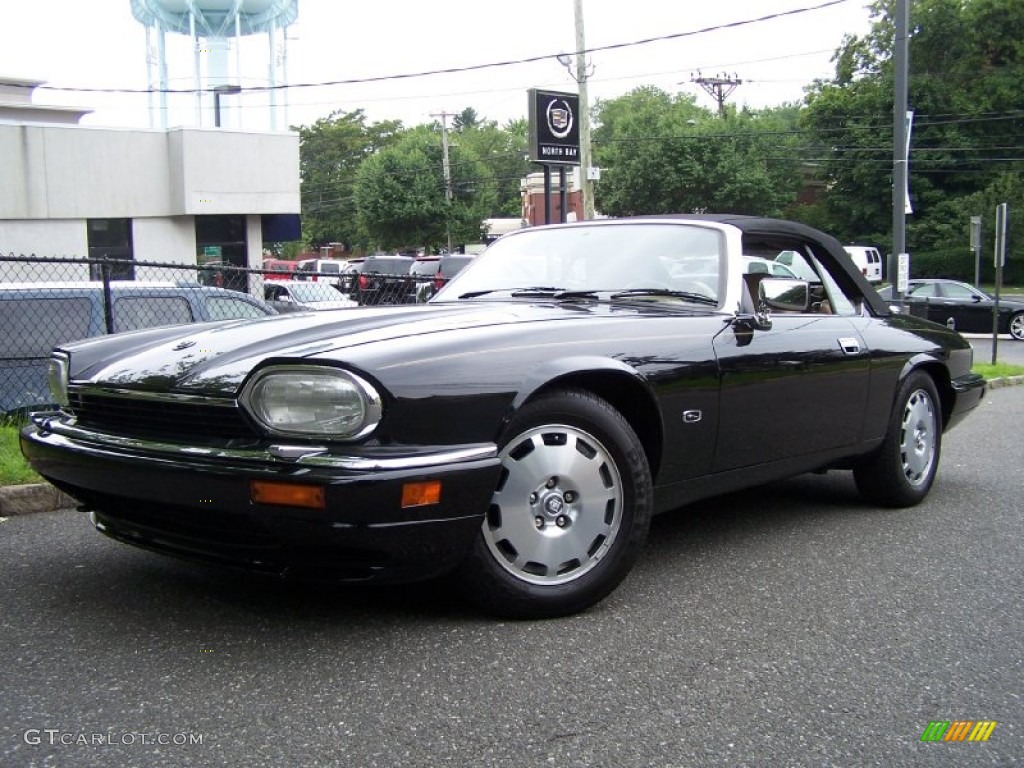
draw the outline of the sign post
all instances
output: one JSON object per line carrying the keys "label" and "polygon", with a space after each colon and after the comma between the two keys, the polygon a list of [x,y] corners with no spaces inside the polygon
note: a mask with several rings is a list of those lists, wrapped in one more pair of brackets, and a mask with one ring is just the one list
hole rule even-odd
{"label": "sign post", "polygon": [[997,361],[999,303],[1003,269],[1005,262],[1006,240],[1008,217],[1008,204],[1004,202],[996,207],[996,220],[994,241],[995,291],[993,307],[993,336],[991,364],[995,365]]}
{"label": "sign post", "polygon": [[900,295],[902,303],[902,295],[905,294],[909,286],[910,264],[910,254],[905,252],[897,254],[897,271],[896,290]]}
{"label": "sign post", "polygon": [[980,270],[982,226],[982,216],[971,216],[970,223],[970,245],[973,251],[975,259],[975,278],[974,283],[976,288],[980,288]]}
{"label": "sign post", "polygon": [[[545,166],[545,223],[550,223],[550,166],[560,166],[560,178],[564,180],[564,167],[580,165],[580,129],[579,98],[578,94],[529,89],[529,160]],[[560,217],[561,221],[566,221],[566,208],[563,181]]]}

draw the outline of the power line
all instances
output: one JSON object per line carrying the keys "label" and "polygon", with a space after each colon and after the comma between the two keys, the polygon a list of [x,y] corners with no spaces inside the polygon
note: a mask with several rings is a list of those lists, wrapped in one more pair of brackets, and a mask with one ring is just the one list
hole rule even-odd
{"label": "power line", "polygon": [[[549,60],[557,60],[563,52],[486,63],[397,74],[314,82],[243,87],[243,92],[252,93],[367,83],[375,83],[448,74],[453,74],[534,63]],[[827,0],[816,5],[787,10],[752,18],[710,26],[695,30],[673,33],[624,42],[592,47],[574,52],[579,55],[616,50],[690,37],[774,20],[820,10],[852,1],[850,0]],[[193,94],[197,89],[161,89],[99,88],[41,85],[35,89],[61,92],[143,94],[156,93],[179,94]],[[212,89],[204,89],[212,93]]]}

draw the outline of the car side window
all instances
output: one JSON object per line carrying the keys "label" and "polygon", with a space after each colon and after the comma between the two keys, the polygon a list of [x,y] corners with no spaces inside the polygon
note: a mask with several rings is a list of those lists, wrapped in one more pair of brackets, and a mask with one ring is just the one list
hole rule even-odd
{"label": "car side window", "polygon": [[211,320],[220,320],[263,317],[266,313],[258,306],[240,299],[229,297],[210,297],[207,301],[207,311]]}
{"label": "car side window", "polygon": [[819,260],[810,247],[802,243],[794,243],[791,247],[778,253],[776,261],[789,267],[800,279],[806,280],[810,283],[811,302],[807,312],[818,314],[832,314],[846,316],[854,316],[860,314],[860,306],[847,295],[826,266],[826,263]]}
{"label": "car side window", "polygon": [[140,296],[138,297],[117,297],[113,303],[114,331],[119,332],[159,326],[189,323],[195,319],[188,301],[180,297],[168,297]]}
{"label": "car side window", "polygon": [[92,303],[88,298],[39,298],[35,295],[29,300],[15,299],[0,299],[0,324],[2,340],[0,344],[0,358],[47,357],[52,348],[63,343],[88,337],[90,333],[90,322]]}
{"label": "car side window", "polygon": [[923,299],[936,296],[936,288],[935,284],[928,283],[924,283],[912,287],[907,296],[911,296],[915,298]]}
{"label": "car side window", "polygon": [[779,252],[773,256],[769,255],[767,257],[789,268],[799,279],[806,280],[810,282],[818,282],[819,278],[815,269],[808,261],[805,254],[799,250],[787,249]]}
{"label": "car side window", "polygon": [[821,276],[829,313],[844,316],[852,316],[860,314],[860,307],[852,301],[841,288],[825,265],[814,259],[817,264],[818,271]]}
{"label": "car side window", "polygon": [[957,283],[942,283],[942,292],[945,297],[954,299],[965,300],[971,299],[975,294],[967,286]]}

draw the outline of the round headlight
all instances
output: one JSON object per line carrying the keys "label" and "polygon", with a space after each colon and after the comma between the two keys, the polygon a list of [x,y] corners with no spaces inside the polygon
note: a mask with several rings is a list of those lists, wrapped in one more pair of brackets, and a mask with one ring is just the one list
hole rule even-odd
{"label": "round headlight", "polygon": [[258,373],[244,389],[241,400],[248,412],[270,432],[285,435],[333,439],[354,439],[370,433],[378,424],[382,413],[380,397],[367,381],[349,372],[331,368],[307,366],[270,367]]}

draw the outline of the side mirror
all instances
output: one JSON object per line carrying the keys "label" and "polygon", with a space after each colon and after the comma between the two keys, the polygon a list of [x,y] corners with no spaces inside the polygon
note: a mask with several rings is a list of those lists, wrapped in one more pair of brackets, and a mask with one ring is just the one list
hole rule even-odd
{"label": "side mirror", "polygon": [[758,283],[758,305],[766,307],[771,310],[794,312],[806,312],[810,305],[810,287],[806,281],[783,278],[765,278]]}

